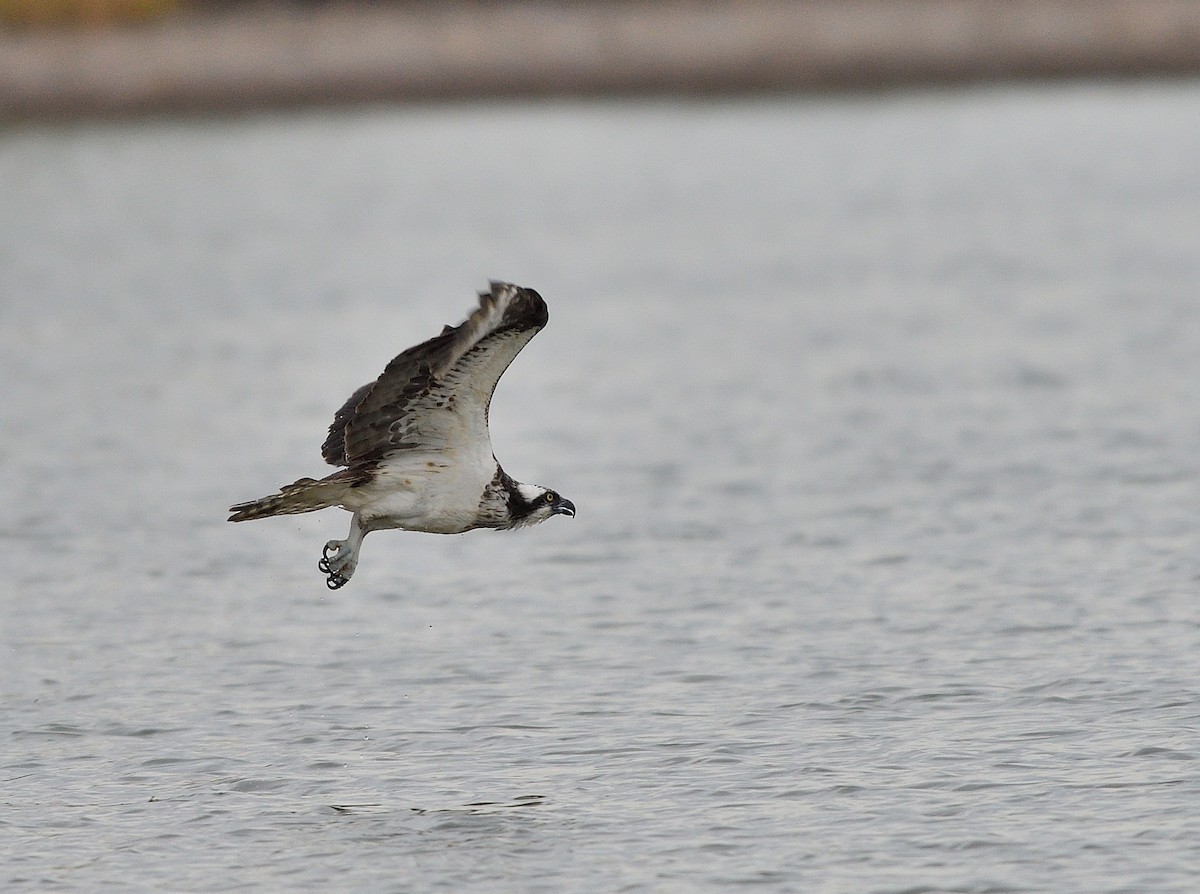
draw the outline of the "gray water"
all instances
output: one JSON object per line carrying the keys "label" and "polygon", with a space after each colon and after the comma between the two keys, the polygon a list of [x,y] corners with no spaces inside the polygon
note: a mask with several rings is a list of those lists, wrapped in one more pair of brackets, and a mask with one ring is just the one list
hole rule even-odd
{"label": "gray water", "polygon": [[[456,106],[197,121],[31,127],[0,132],[0,543],[5,557],[0,662],[0,886],[6,890],[587,892],[733,890],[860,892],[1195,891],[1200,867],[1200,82],[724,103]],[[494,448],[508,472],[570,496],[580,513],[516,534],[371,534],[352,584],[330,594],[315,566],[322,543],[346,532],[342,511],[230,526],[224,508],[322,468],[318,448],[335,408],[398,351],[460,320],[489,276],[525,282],[547,296],[552,322],[507,372],[492,408]]]}

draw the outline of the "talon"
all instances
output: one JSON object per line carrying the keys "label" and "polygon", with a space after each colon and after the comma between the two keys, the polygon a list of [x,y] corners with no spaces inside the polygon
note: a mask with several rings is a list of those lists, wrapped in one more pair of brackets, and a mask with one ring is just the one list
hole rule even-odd
{"label": "talon", "polygon": [[318,569],[327,576],[326,584],[329,589],[334,590],[339,589],[347,583],[354,570],[353,555],[348,548],[347,541],[330,540],[322,547],[322,557],[317,564]]}

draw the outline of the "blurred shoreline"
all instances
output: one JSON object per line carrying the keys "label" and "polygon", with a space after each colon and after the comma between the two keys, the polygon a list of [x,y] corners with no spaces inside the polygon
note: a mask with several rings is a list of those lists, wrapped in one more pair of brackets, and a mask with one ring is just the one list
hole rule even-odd
{"label": "blurred shoreline", "polygon": [[0,24],[0,121],[168,114],[202,114],[303,106],[509,97],[569,96],[694,95],[867,89],[1044,78],[1180,75],[1200,73],[1200,3],[1189,0],[865,0],[609,0],[564,2],[453,0],[446,2],[340,2],[298,5],[234,4],[171,12],[138,22],[71,25]]}

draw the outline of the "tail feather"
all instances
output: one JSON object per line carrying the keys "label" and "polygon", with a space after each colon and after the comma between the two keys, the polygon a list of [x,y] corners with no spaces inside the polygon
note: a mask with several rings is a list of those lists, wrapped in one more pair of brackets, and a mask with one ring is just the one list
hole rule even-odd
{"label": "tail feather", "polygon": [[345,495],[347,482],[327,479],[318,481],[311,478],[302,478],[292,484],[283,486],[279,493],[231,506],[229,521],[236,522],[289,514],[299,514],[339,505]]}

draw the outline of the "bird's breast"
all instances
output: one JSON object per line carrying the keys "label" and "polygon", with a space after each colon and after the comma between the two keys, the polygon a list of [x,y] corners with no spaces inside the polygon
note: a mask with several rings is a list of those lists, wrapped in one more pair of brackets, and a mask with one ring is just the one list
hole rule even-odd
{"label": "bird's breast", "polygon": [[386,461],[377,471],[372,482],[362,488],[362,504],[358,509],[363,519],[376,528],[387,527],[434,533],[460,533],[476,526],[480,496],[494,475],[495,466],[485,473],[478,463],[454,462],[452,457],[426,455]]}

